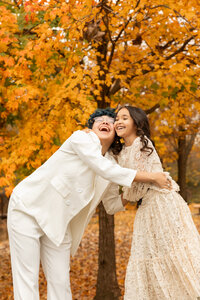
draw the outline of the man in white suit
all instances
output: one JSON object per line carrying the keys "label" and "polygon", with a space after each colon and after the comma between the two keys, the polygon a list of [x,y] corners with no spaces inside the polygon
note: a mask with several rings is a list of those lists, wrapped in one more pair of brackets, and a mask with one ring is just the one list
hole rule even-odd
{"label": "man in white suit", "polygon": [[[40,258],[47,281],[47,300],[72,300],[69,277],[70,261],[70,253],[74,255],[80,242],[85,228],[99,203],[102,199],[107,212],[111,214],[123,209],[122,200],[118,193],[118,185],[131,186],[132,180],[156,183],[162,187],[166,187],[168,183],[164,173],[155,173],[137,172],[133,170],[122,168],[114,161],[104,156],[113,142],[115,135],[113,124],[115,119],[113,110],[105,109],[92,115],[92,130],[89,134],[82,131],[75,131],[52,156],[40,167],[16,186],[13,191],[9,202],[8,217],[8,226],[15,300],[39,300],[38,281]],[[113,184],[109,185],[110,180]]]}

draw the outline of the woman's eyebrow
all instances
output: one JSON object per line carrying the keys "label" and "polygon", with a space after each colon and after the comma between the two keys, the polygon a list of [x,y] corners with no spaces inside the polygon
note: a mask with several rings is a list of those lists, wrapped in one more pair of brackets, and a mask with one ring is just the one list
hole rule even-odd
{"label": "woman's eyebrow", "polygon": [[[126,116],[127,118],[128,114],[124,114],[120,116],[122,117]],[[120,117],[118,115],[115,117]]]}

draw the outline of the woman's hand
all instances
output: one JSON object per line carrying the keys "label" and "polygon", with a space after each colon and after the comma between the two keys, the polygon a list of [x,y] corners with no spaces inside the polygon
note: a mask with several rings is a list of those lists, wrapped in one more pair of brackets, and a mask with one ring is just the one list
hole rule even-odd
{"label": "woman's hand", "polygon": [[83,128],[85,129],[81,130],[87,133],[88,133],[92,131],[92,129],[87,128]]}
{"label": "woman's hand", "polygon": [[129,201],[123,198],[123,193],[121,193],[121,200],[124,207],[128,202]]}

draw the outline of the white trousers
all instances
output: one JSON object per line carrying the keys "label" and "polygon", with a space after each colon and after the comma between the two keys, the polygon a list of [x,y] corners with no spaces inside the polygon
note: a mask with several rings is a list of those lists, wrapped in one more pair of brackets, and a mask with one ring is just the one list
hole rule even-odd
{"label": "white trousers", "polygon": [[14,300],[39,300],[39,287],[38,283],[39,275],[40,259],[44,271],[47,282],[47,300],[72,300],[70,285],[69,270],[70,272],[70,259],[71,237],[70,230],[68,230],[61,245],[58,247],[46,236],[33,217],[27,213],[26,208],[22,205],[20,210],[15,210],[16,201],[20,201],[12,194],[9,202],[8,215],[8,229],[10,248],[14,293]]}

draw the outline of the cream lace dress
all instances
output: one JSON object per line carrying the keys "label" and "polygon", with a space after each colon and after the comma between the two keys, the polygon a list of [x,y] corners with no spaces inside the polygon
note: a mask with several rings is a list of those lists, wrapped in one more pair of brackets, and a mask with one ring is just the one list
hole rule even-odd
{"label": "cream lace dress", "polygon": [[[124,300],[192,300],[200,299],[200,267],[200,236],[193,222],[190,211],[186,203],[178,193],[179,187],[172,179],[172,190],[161,189],[150,184],[137,183],[133,183],[131,188],[123,188],[124,194],[124,198],[130,201],[135,202],[142,198],[142,203],[139,207],[135,217],[131,251],[126,273]],[[140,151],[142,144],[138,136],[131,146],[123,148],[118,158],[118,162],[122,166],[135,169],[142,171],[156,172],[163,171],[159,157],[154,149],[153,153],[149,156],[144,152]],[[149,141],[149,145],[153,148],[153,144]]]}

